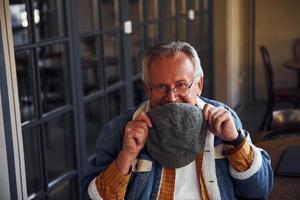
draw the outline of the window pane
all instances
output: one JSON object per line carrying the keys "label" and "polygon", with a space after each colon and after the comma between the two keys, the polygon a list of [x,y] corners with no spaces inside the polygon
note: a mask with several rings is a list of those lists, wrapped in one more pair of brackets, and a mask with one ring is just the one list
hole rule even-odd
{"label": "window pane", "polygon": [[207,11],[208,9],[209,4],[208,0],[192,0],[192,8],[196,10],[197,11]]}
{"label": "window pane", "polygon": [[143,102],[146,98],[144,91],[144,88],[142,80],[138,80],[136,81],[135,81],[133,86],[134,88],[134,105],[137,106]]}
{"label": "window pane", "polygon": [[150,0],[146,1],[145,0],[147,11],[146,10],[147,14],[147,20],[151,20],[158,19],[158,0],[154,0],[148,1]]}
{"label": "window pane", "polygon": [[195,20],[191,21],[191,27],[193,27],[194,31],[191,32],[191,39],[193,44],[198,48],[209,45],[210,42],[209,37],[209,20],[208,15],[207,13],[201,14],[201,13],[196,15]]}
{"label": "window pane", "polygon": [[212,73],[212,67],[210,61],[210,53],[209,48],[204,48],[200,50],[198,50],[201,63],[201,65],[203,69],[204,74],[208,74]]}
{"label": "window pane", "polygon": [[84,94],[87,95],[99,90],[102,88],[102,82],[100,77],[101,71],[101,67],[100,69],[101,62],[99,59],[99,50],[100,42],[98,37],[86,37],[88,38],[83,38],[81,39],[80,48],[81,59],[82,69],[82,75]]}
{"label": "window pane", "polygon": [[191,3],[191,8],[197,11],[201,10],[200,9],[200,4],[201,4],[203,0],[192,0]]}
{"label": "window pane", "polygon": [[34,0],[33,3],[34,10],[30,13],[34,16],[33,17],[35,25],[36,40],[38,41],[40,40],[53,38],[62,37],[66,35],[66,31],[65,12],[66,14],[65,4],[64,0]]}
{"label": "window pane", "polygon": [[103,27],[105,28],[118,26],[119,24],[119,3],[118,5],[119,0],[102,0],[102,2],[101,7],[102,5],[101,14]]}
{"label": "window pane", "polygon": [[164,30],[165,34],[164,39],[167,41],[175,41],[176,39],[176,21],[174,20],[167,20],[169,21],[165,21],[165,26],[164,24],[165,32]]}
{"label": "window pane", "polygon": [[207,11],[209,7],[209,3],[208,0],[203,0],[203,2],[202,9],[206,11]]}
{"label": "window pane", "polygon": [[120,114],[125,108],[124,109],[124,105],[126,105],[126,101],[124,92],[124,88],[122,88],[113,92],[109,93],[108,98],[109,119],[111,119],[116,116]]}
{"label": "window pane", "polygon": [[158,44],[159,40],[158,39],[158,24],[149,24],[147,27],[148,38],[147,39],[147,46],[148,48]]}
{"label": "window pane", "polygon": [[45,123],[45,129],[44,138],[46,146],[45,149],[46,164],[47,168],[48,180],[51,181],[69,171],[75,168],[75,135],[73,127],[73,114],[69,113],[51,120]]}
{"label": "window pane", "polygon": [[139,22],[142,21],[143,21],[143,1],[141,0],[136,0],[134,1],[129,1],[129,18],[134,24]]}
{"label": "window pane", "polygon": [[42,101],[43,109],[44,113],[50,111],[59,107],[63,105],[68,102],[68,98],[70,98],[69,77],[69,71],[68,54],[67,49],[65,44],[57,44],[53,45],[37,48],[38,60],[38,67],[40,72],[41,90],[40,97]]}
{"label": "window pane", "polygon": [[22,0],[16,1],[10,0],[10,4],[11,20],[12,29],[14,41],[14,46],[16,46],[28,43],[29,41],[29,17],[27,12],[28,6],[26,3],[28,1]]}
{"label": "window pane", "polygon": [[186,1],[182,0],[184,1],[180,0],[182,1],[179,1],[178,6],[179,8],[178,9],[180,14],[186,14]]}
{"label": "window pane", "polygon": [[33,79],[32,58],[30,52],[31,51],[24,51],[22,52],[16,52],[15,55],[16,67],[17,71],[18,87],[19,99],[21,115],[21,121],[23,122],[34,119],[36,113],[34,103],[34,92]]}
{"label": "window pane", "polygon": [[165,0],[164,2],[165,16],[168,17],[172,17],[176,15],[176,1],[174,0]]}
{"label": "window pane", "polygon": [[201,31],[203,31],[201,27],[202,25],[200,23],[199,15],[196,15],[195,18],[195,20],[190,21],[190,27],[193,28],[193,31],[190,32],[191,40],[191,44],[195,47],[193,48],[199,49],[200,47],[200,43]]}
{"label": "window pane", "polygon": [[187,40],[186,35],[186,18],[184,17],[180,17],[178,21],[178,40],[185,41]]}
{"label": "window pane", "polygon": [[78,25],[80,33],[81,32],[89,32],[94,30],[98,30],[100,26],[99,17],[99,9],[98,0],[87,0],[89,1],[83,0],[77,0]]}
{"label": "window pane", "polygon": [[200,39],[200,43],[203,45],[208,46],[210,44],[209,35],[210,37],[209,30],[209,20],[208,13],[205,13],[199,16],[199,18],[200,22],[202,26],[202,30]]}
{"label": "window pane", "polygon": [[101,129],[105,121],[105,117],[106,113],[105,109],[104,100],[102,97],[91,102],[86,103],[85,108],[85,115],[86,133],[87,149],[87,153],[88,157],[92,155],[94,153],[96,142],[96,140]]}
{"label": "window pane", "polygon": [[132,70],[133,74],[138,74],[141,70],[141,61],[143,53],[143,37],[142,33],[144,29],[142,27],[138,27],[133,29],[132,38]]}
{"label": "window pane", "polygon": [[41,150],[39,133],[37,128],[33,128],[31,129],[23,130],[23,142],[24,152],[25,162],[26,176],[27,192],[29,197],[32,193],[36,193],[42,190],[43,190],[43,180],[42,171],[41,167],[42,167],[41,155],[40,155],[42,151]]}
{"label": "window pane", "polygon": [[55,189],[50,192],[47,199],[50,200],[77,200],[78,198],[78,192],[76,180],[75,178],[68,180],[60,185]]}
{"label": "window pane", "polygon": [[111,34],[107,34],[103,35],[104,56],[105,70],[105,74],[108,85],[110,85],[119,81],[120,81],[120,66],[119,58],[120,60],[119,51],[120,51],[119,40],[118,34],[114,33],[109,33]]}
{"label": "window pane", "polygon": [[[210,61],[211,61],[211,49],[209,48],[204,48],[199,51],[198,49],[200,59],[201,61],[201,65],[203,69],[204,74],[205,76],[203,77],[211,77],[213,73],[213,70],[212,65]],[[204,84],[205,86],[202,95],[208,98],[212,98],[213,94],[212,90],[210,88],[214,87],[213,86],[213,83],[212,79],[206,78],[204,78]]]}

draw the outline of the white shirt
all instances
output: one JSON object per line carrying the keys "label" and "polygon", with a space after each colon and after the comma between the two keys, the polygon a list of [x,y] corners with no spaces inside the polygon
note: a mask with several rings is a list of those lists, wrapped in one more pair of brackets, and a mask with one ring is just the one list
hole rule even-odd
{"label": "white shirt", "polygon": [[174,195],[174,200],[201,200],[201,198],[199,182],[196,170],[196,166],[195,159],[193,162],[181,168],[176,168]]}

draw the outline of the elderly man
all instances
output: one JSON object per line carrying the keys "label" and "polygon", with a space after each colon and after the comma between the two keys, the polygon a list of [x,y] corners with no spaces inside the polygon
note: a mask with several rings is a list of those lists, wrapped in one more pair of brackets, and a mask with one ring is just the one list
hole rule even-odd
{"label": "elderly man", "polygon": [[[162,199],[166,200],[171,199],[217,199],[256,198],[265,198],[271,190],[273,182],[273,175],[268,154],[252,144],[248,133],[242,129],[241,123],[235,112],[220,102],[201,97],[203,85],[203,73],[197,53],[190,44],[183,42],[167,42],[154,47],[145,56],[142,66],[142,77],[149,100],[134,110],[130,110],[114,119],[104,127],[99,135],[96,146],[96,159],[88,169],[82,184],[82,198],[101,199]],[[146,145],[149,138],[149,131],[154,124],[147,112],[165,106],[170,103],[186,103],[197,107],[203,115],[203,119],[207,124],[207,129],[205,137],[205,150],[199,153],[191,163],[178,168],[165,167],[150,155]]]}

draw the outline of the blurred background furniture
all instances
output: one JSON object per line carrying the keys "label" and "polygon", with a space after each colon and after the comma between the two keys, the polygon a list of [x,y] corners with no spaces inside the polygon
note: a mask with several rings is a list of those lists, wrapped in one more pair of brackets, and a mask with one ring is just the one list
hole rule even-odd
{"label": "blurred background furniture", "polygon": [[272,117],[271,129],[279,129],[294,128],[298,128],[300,131],[300,109],[285,109],[281,110],[278,110],[273,112],[272,115],[273,119]]}
{"label": "blurred background furniture", "polygon": [[299,38],[294,42],[293,46],[293,50],[294,58],[295,60],[300,62],[300,38]]}
{"label": "blurred background furniture", "polygon": [[293,47],[293,52],[294,58],[293,60],[289,60],[284,62],[284,65],[287,69],[296,70],[297,74],[298,88],[300,88],[300,38],[299,38],[294,42]]}
{"label": "blurred background furniture", "polygon": [[264,71],[268,98],[266,108],[262,122],[261,122],[259,130],[261,131],[265,129],[265,126],[270,131],[270,127],[272,118],[272,111],[273,113],[275,103],[280,102],[289,102],[293,104],[295,108],[297,107],[300,101],[300,88],[289,88],[275,89],[274,87],[274,83],[273,68],[268,50],[265,46],[261,46],[260,49],[263,61]]}
{"label": "blurred background furniture", "polygon": [[297,85],[299,89],[300,87],[300,60],[290,60],[286,61],[282,64],[288,69],[293,70],[297,72]]}
{"label": "blurred background furniture", "polygon": [[270,130],[268,131],[262,131],[255,133],[253,137],[253,141],[254,143],[262,141],[271,140],[278,138],[294,136],[300,136],[300,109],[284,109],[280,110],[274,111],[272,113],[272,120],[270,124]]}

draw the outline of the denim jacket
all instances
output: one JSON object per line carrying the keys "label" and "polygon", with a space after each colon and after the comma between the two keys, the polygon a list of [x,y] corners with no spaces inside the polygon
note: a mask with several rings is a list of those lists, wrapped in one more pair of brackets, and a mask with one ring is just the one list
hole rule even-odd
{"label": "denim jacket", "polygon": [[[229,167],[229,161],[225,158],[215,160],[216,173],[221,199],[226,199],[231,200],[237,197],[256,198],[264,198],[268,195],[272,188],[273,182],[273,174],[270,162],[270,157],[266,152],[253,146],[260,155],[260,162],[259,169],[254,172],[256,173],[246,172],[241,175],[233,176],[231,175]],[[82,187],[81,194],[83,199],[89,199],[87,190],[89,183],[112,163],[116,158],[118,154],[122,149],[124,129],[128,121],[132,120],[133,113],[135,112],[135,109],[131,109],[114,119],[104,126],[99,135],[96,144],[96,157],[89,165],[82,180]],[[133,172],[127,187],[125,199],[130,200],[142,200],[157,199],[158,196],[162,173],[162,166],[152,159],[148,153],[146,147],[138,154],[138,159],[144,159],[152,162],[152,167],[150,171],[146,172]],[[204,102],[211,104],[215,106],[224,107],[231,112],[235,124],[238,129],[242,129],[242,125],[240,120],[236,113],[230,108],[222,103],[201,97]],[[223,142],[219,138],[215,137],[214,144],[215,146]]]}

